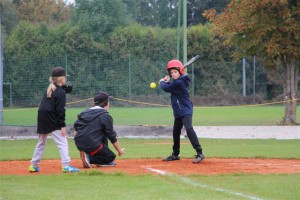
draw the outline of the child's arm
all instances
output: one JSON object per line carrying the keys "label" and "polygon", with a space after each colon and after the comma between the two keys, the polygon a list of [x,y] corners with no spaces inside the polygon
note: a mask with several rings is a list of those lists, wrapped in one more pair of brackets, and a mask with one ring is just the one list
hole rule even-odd
{"label": "child's arm", "polygon": [[169,82],[170,80],[170,76],[166,75],[166,76],[159,81],[159,82],[164,81],[165,82]]}
{"label": "child's arm", "polygon": [[160,88],[164,91],[170,93],[178,93],[179,90],[184,87],[184,82],[183,84],[182,80],[178,79],[176,81],[170,82],[170,77],[165,80],[166,79],[161,79],[160,82]]}

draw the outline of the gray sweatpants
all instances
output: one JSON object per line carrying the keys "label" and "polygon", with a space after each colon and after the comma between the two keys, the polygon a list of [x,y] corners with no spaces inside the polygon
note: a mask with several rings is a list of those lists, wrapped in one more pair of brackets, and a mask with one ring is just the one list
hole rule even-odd
{"label": "gray sweatpants", "polygon": [[67,137],[62,136],[61,131],[62,130],[56,130],[51,133],[47,134],[39,134],[38,142],[35,148],[34,153],[32,158],[31,163],[33,166],[37,166],[41,161],[45,148],[48,135],[51,134],[51,135],[59,150],[61,158],[61,162],[63,167],[68,166],[71,160],[69,154],[68,142]]}

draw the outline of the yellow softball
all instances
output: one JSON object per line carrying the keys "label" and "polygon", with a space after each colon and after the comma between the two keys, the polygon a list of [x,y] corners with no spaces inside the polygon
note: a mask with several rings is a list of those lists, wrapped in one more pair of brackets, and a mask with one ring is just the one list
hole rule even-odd
{"label": "yellow softball", "polygon": [[150,88],[154,89],[155,87],[156,89],[156,83],[152,82],[150,85]]}

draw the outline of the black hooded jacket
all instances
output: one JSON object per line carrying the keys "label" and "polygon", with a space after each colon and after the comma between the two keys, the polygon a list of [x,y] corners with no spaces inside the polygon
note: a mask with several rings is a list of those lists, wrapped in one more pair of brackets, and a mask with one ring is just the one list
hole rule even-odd
{"label": "black hooded jacket", "polygon": [[79,114],[77,120],[74,124],[74,127],[77,132],[74,138],[77,147],[79,151],[83,151],[88,153],[94,151],[98,149],[102,142],[102,138],[105,136],[114,144],[117,140],[117,135],[113,127],[113,119],[106,110],[100,107],[96,106],[86,110]]}
{"label": "black hooded jacket", "polygon": [[51,98],[47,98],[47,91],[45,92],[41,103],[38,110],[38,118],[37,133],[42,134],[47,134],[52,132],[56,130],[60,130],[61,128],[66,126],[65,121],[66,92],[65,92],[60,86],[56,85],[56,90],[52,93],[52,97]]}

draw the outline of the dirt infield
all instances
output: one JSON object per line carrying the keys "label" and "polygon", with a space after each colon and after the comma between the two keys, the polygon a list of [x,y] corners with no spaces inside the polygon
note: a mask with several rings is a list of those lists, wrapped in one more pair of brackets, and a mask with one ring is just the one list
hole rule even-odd
{"label": "dirt infield", "polygon": [[[92,169],[86,169],[82,168],[81,160],[72,160],[72,165],[79,168],[81,171],[96,170],[106,173],[112,173],[121,172],[125,174],[137,175],[138,174],[153,174],[164,172],[181,175],[196,174],[207,175],[218,174],[247,173],[270,174],[300,174],[300,159],[294,159],[289,160],[285,159],[255,159],[251,158],[247,159],[231,159],[211,158],[207,158],[199,164],[193,164],[190,159],[181,159],[180,161],[164,162],[160,159],[122,159],[116,160],[118,166],[110,167],[98,167],[94,165]],[[51,174],[62,174],[60,160],[42,160],[39,173],[32,173],[28,172],[29,161],[6,161],[0,162],[0,174],[3,175],[7,174],[26,175]]]}

